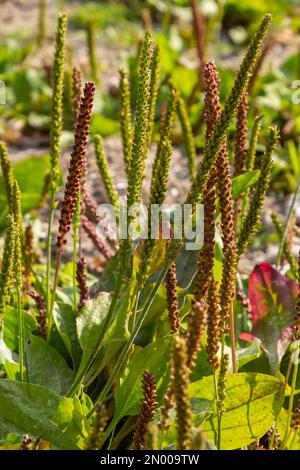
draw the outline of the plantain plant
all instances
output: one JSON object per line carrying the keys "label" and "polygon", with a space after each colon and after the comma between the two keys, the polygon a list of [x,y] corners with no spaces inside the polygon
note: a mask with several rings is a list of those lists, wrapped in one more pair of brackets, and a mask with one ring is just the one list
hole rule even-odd
{"label": "plantain plant", "polygon": [[[88,82],[83,87],[79,69],[74,68],[72,76],[74,143],[63,193],[59,201],[58,183],[60,148],[66,16],[59,16],[54,65],[50,161],[50,202],[45,269],[35,261],[32,228],[23,229],[22,196],[4,143],[0,144],[1,165],[7,200],[7,221],[0,275],[0,350],[1,368],[0,439],[7,443],[7,435],[15,435],[20,448],[35,450],[42,440],[44,448],[93,450],[110,449],[250,449],[263,447],[276,450],[300,448],[299,403],[295,403],[300,331],[300,299],[297,287],[300,281],[300,261],[293,258],[285,240],[283,250],[297,283],[289,278],[280,281],[293,293],[294,305],[289,313],[288,346],[289,366],[285,377],[280,370],[280,360],[271,359],[272,373],[250,372],[244,366],[261,355],[260,345],[265,346],[263,317],[256,316],[251,346],[241,347],[236,328],[238,312],[248,304],[240,285],[239,261],[248,249],[258,229],[264,200],[270,183],[273,155],[279,140],[277,128],[270,127],[265,138],[265,149],[257,170],[253,170],[261,118],[257,118],[248,144],[248,86],[257,65],[272,16],[266,14],[251,41],[223,107],[220,101],[218,70],[213,60],[202,65],[199,92],[204,89],[205,144],[202,157],[198,157],[187,105],[171,79],[160,78],[160,55],[151,30],[146,31],[140,53],[136,102],[132,110],[130,77],[125,69],[120,71],[120,127],[127,184],[127,207],[137,206],[137,210],[126,212],[120,203],[101,136],[97,135],[92,146],[107,198],[116,216],[116,228],[125,221],[130,230],[125,235],[112,227],[98,201],[89,193],[87,183],[88,167],[87,162],[88,140],[95,93],[95,82]],[[156,222],[150,208],[165,204],[173,152],[173,132],[176,115],[181,124],[191,182],[185,202],[193,208],[188,218],[180,223],[185,239],[176,237],[173,218],[165,225],[162,213]],[[198,203],[204,203],[204,242],[190,256],[186,248],[186,226],[195,227]],[[145,185],[146,159],[154,138],[157,142],[147,200],[149,218],[142,238],[139,220]],[[103,272],[97,277],[87,259],[86,236],[99,252]],[[234,173],[232,175],[227,134],[237,118]],[[88,33],[94,81],[99,78],[93,51],[94,44],[93,31],[90,23]],[[168,86],[168,99],[161,110],[157,99],[162,80]],[[56,202],[60,213],[56,234],[56,246],[52,247]],[[278,236],[282,238],[283,226],[275,214],[273,219]],[[72,274],[68,276],[68,253],[72,251]],[[151,233],[154,221],[156,225],[155,237]],[[275,280],[281,274],[273,270]],[[73,245],[68,239],[73,231]],[[289,406],[284,407],[285,395]]]}

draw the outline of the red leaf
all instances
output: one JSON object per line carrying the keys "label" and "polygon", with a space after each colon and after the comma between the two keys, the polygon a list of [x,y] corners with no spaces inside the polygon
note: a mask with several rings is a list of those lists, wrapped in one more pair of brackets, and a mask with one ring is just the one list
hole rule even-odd
{"label": "red leaf", "polygon": [[251,306],[251,312],[253,327],[251,332],[240,335],[240,339],[249,340],[251,336],[259,338],[265,351],[267,352],[272,369],[274,370],[280,362],[291,340],[291,326],[295,312],[296,299],[298,295],[298,287],[297,283],[282,274],[267,263],[262,263],[255,267],[254,271],[250,274],[248,293]]}

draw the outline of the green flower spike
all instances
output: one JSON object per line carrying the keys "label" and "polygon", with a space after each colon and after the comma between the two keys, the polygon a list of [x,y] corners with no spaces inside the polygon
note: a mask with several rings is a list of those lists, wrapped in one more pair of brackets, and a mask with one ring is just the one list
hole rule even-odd
{"label": "green flower spike", "polygon": [[256,184],[251,202],[247,215],[243,221],[238,241],[238,252],[240,256],[248,247],[257,229],[260,219],[260,215],[266,192],[269,186],[271,172],[273,163],[272,160],[272,155],[277,145],[279,137],[277,128],[270,128],[266,144],[266,149],[261,163],[259,179]]}

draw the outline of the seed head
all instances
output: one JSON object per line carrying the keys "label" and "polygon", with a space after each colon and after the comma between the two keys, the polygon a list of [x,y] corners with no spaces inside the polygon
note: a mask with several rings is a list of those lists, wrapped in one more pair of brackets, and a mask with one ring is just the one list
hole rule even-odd
{"label": "seed head", "polygon": [[58,22],[55,43],[55,51],[53,71],[53,89],[52,106],[51,119],[50,142],[51,181],[53,190],[55,189],[57,184],[58,170],[58,163],[60,147],[60,140],[62,127],[63,111],[63,98],[64,76],[65,46],[65,39],[67,24],[67,16],[63,14],[58,17]]}
{"label": "seed head", "polygon": [[185,339],[186,343],[187,353],[187,365],[190,370],[194,367],[197,355],[201,347],[201,340],[205,330],[207,317],[207,306],[202,302],[195,302],[192,306],[192,310],[189,317],[188,326]]}
{"label": "seed head", "polygon": [[59,224],[59,231],[57,241],[57,248],[62,254],[66,241],[66,237],[71,228],[78,194],[81,188],[81,182],[85,166],[88,141],[88,135],[94,97],[95,91],[95,87],[94,83],[90,82],[85,85],[84,94],[82,98],[81,105],[75,132],[75,141],[70,161],[69,171],[65,187],[65,191],[61,209],[61,214]]}
{"label": "seed head", "polygon": [[255,187],[253,195],[247,215],[243,221],[238,240],[238,252],[240,256],[247,248],[257,230],[257,227],[259,223],[262,206],[265,198],[266,192],[269,186],[271,172],[273,164],[272,155],[278,143],[279,136],[277,128],[273,127],[269,129],[269,131],[267,139],[265,153],[262,160],[260,168],[260,175]]}
{"label": "seed head", "polygon": [[127,177],[129,177],[130,171],[131,150],[132,142],[132,121],[131,114],[130,91],[130,87],[129,80],[127,72],[123,68],[120,71],[120,79],[121,101],[121,105],[120,120],[121,130],[123,149],[124,160]]}
{"label": "seed head", "polygon": [[156,387],[156,383],[154,378],[150,372],[145,371],[143,375],[142,383],[143,389],[143,399],[141,405],[141,409],[140,414],[137,421],[134,434],[133,439],[134,446],[136,450],[145,450],[145,444],[146,434],[149,428],[149,426],[155,414],[157,406],[156,397],[157,399]]}
{"label": "seed head", "polygon": [[78,305],[78,311],[80,311],[86,304],[89,299],[89,291],[87,283],[87,277],[86,273],[87,269],[87,265],[86,261],[84,257],[80,257],[77,263],[76,278],[80,295],[80,299]]}
{"label": "seed head", "polygon": [[176,446],[176,450],[186,450],[190,449],[191,442],[192,422],[192,414],[190,398],[188,393],[189,381],[189,375],[190,369],[187,364],[188,358],[186,343],[184,339],[178,336],[174,336],[174,340],[172,352],[172,387],[174,391],[174,397],[176,412],[176,429],[177,433]]}
{"label": "seed head", "polygon": [[39,336],[44,339],[47,340],[48,335],[47,318],[47,307],[46,302],[44,298],[41,294],[36,291],[30,291],[26,293],[35,301],[35,302],[37,309],[39,313],[37,317],[38,328]]}
{"label": "seed head", "polygon": [[171,333],[175,334],[179,332],[180,324],[180,318],[178,300],[177,288],[176,269],[176,264],[172,263],[169,268],[166,279],[167,295],[167,303],[169,315],[169,320],[171,329]]}

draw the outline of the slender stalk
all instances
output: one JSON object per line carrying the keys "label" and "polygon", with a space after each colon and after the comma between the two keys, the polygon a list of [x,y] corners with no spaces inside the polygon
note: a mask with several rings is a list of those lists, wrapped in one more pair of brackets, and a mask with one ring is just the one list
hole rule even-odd
{"label": "slender stalk", "polygon": [[78,194],[73,221],[73,270],[72,274],[73,280],[73,307],[75,313],[77,310],[77,256],[79,237],[80,218],[81,206],[81,196],[80,191]]}
{"label": "slender stalk", "polygon": [[[215,396],[215,402],[217,405],[218,401],[218,393],[217,376],[216,370],[214,367],[213,372],[213,380]],[[219,451],[219,436],[220,432],[219,425],[219,417],[218,408],[217,411],[217,418],[218,422],[217,437],[215,440],[215,443]]]}
{"label": "slender stalk", "polygon": [[84,363],[80,367],[73,383],[66,396],[71,396],[76,392],[86,373],[87,373],[93,362],[97,352],[110,325],[114,316],[115,311],[117,302],[120,292],[122,284],[122,278],[121,274],[119,274],[116,287],[112,299],[108,313],[106,317],[97,342],[94,347],[90,355]]}
{"label": "slender stalk", "polygon": [[[218,426],[217,445],[217,449],[221,451],[221,442],[222,424],[222,416],[223,414],[221,409],[220,408],[220,403],[219,390],[218,390],[217,399],[217,418]],[[221,364],[224,358],[225,344],[225,340],[224,333],[222,333],[221,340]],[[220,389],[219,388],[217,385],[217,389]]]}
{"label": "slender stalk", "polygon": [[232,361],[232,369],[233,373],[237,373],[237,360],[236,349],[235,330],[234,312],[233,307],[233,302],[231,302],[230,315],[230,319],[229,323],[230,329],[230,341],[231,345]]}
{"label": "slender stalk", "polygon": [[293,410],[294,398],[296,387],[296,383],[298,372],[298,363],[299,349],[300,349],[298,344],[295,350],[291,351],[292,357],[295,358],[293,374],[289,401],[288,412],[285,435],[281,445],[282,446],[280,447],[284,449],[287,443],[289,436],[290,427]]}
{"label": "slender stalk", "polygon": [[52,324],[53,322],[53,313],[55,300],[56,296],[56,292],[58,284],[58,280],[59,272],[61,262],[62,252],[58,251],[56,259],[56,265],[53,283],[53,287],[51,301],[48,319],[48,338],[50,337]]}
{"label": "slender stalk", "polygon": [[56,191],[52,188],[50,198],[50,208],[48,221],[47,236],[47,245],[46,249],[47,253],[46,270],[46,290],[47,306],[49,310],[51,295],[51,266],[52,244],[52,230],[55,208],[55,197]]}
{"label": "slender stalk", "polygon": [[65,39],[67,24],[67,20],[66,15],[59,15],[55,43],[55,52],[53,70],[53,89],[52,102],[51,121],[50,144],[51,183],[51,187],[50,206],[48,222],[47,243],[46,282],[46,295],[47,305],[49,309],[51,295],[50,286],[51,264],[51,246],[52,228],[55,209],[55,198],[57,187],[58,163],[60,148],[60,140],[62,128],[63,102],[64,70],[65,46]]}
{"label": "slender stalk", "polygon": [[24,377],[23,370],[25,363],[25,357],[24,359],[25,351],[25,347],[24,326],[23,313],[22,311],[21,292],[19,285],[17,288],[17,309],[18,313],[19,335],[19,367],[20,381],[22,382],[24,381]]}
{"label": "slender stalk", "polygon": [[77,283],[76,279],[77,265],[77,248],[79,236],[79,229],[77,229],[77,230],[73,235],[73,267],[72,272],[73,292],[73,309],[75,313],[77,310]]}
{"label": "slender stalk", "polygon": [[288,384],[288,382],[290,375],[292,367],[293,357],[293,350],[290,354],[290,356],[287,370],[285,378],[284,389],[285,391]]}
{"label": "slender stalk", "polygon": [[146,318],[150,308],[154,300],[155,296],[163,281],[167,273],[168,267],[168,263],[161,272],[160,275],[148,297],[147,298],[141,311],[135,327],[131,334],[130,338],[124,347],[112,371],[109,379],[102,390],[95,403],[93,408],[88,412],[87,419],[98,409],[98,407],[102,404],[110,390],[112,385],[118,377],[120,372],[127,361],[132,346]]}
{"label": "slender stalk", "polygon": [[38,35],[37,42],[40,47],[44,44],[46,36],[46,28],[47,8],[47,0],[40,0],[39,5],[39,18],[38,31]]}

